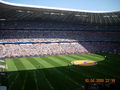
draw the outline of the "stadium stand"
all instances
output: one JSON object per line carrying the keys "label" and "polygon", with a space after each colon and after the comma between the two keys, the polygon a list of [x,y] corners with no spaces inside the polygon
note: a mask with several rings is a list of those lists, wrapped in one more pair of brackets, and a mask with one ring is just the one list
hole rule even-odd
{"label": "stadium stand", "polygon": [[[82,53],[90,53],[105,52],[117,54],[120,53],[120,39],[119,41],[120,35],[120,15],[119,17],[120,12],[99,13],[74,11],[55,10],[44,8],[38,8],[24,7],[8,5],[1,3],[0,4],[1,5],[0,12],[0,57],[9,57],[19,57],[34,56],[38,56],[59,55],[63,54]],[[70,15],[73,18],[69,18]],[[39,16],[37,15],[40,14]]]}
{"label": "stadium stand", "polygon": [[103,52],[116,53],[120,53],[119,50],[120,50],[119,45],[120,42],[119,42],[118,38],[120,37],[119,34],[120,33],[113,32],[109,32],[105,33],[101,32],[97,32],[93,33],[89,32],[81,32],[77,33],[73,31],[74,32],[51,32],[52,31],[48,32],[12,32],[13,33],[8,32],[4,32],[3,39],[0,40],[0,46],[1,52],[0,56],[9,57],[15,57],[32,56],[37,56],[54,55],[66,54],[77,53],[90,53]]}

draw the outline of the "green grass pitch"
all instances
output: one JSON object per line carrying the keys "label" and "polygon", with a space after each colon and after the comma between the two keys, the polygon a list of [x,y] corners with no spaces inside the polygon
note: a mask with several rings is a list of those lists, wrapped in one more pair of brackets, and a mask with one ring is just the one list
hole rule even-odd
{"label": "green grass pitch", "polygon": [[[1,82],[2,84],[7,86],[8,88],[8,90],[73,90],[81,88],[85,83],[85,79],[89,79],[87,78],[94,79],[101,78],[105,79],[110,78],[120,79],[120,62],[119,64],[120,55],[116,55],[103,53],[99,53],[97,54],[74,54],[66,55],[52,56],[34,57],[16,58],[4,59],[7,65],[8,69],[5,69],[7,70],[3,72],[7,72],[7,74],[6,83],[1,80]],[[99,64],[92,66],[86,66],[88,67],[80,66],[78,67],[71,65],[71,61],[75,61],[73,60],[93,60],[97,62]],[[105,57],[106,55],[106,59]]]}

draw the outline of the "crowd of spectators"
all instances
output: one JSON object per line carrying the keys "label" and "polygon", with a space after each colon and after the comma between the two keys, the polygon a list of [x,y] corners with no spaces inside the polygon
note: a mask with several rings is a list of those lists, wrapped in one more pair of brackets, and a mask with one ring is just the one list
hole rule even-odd
{"label": "crowd of spectators", "polygon": [[104,31],[102,32],[107,31],[120,31],[120,25],[102,25],[94,24],[96,25],[91,24],[83,23],[85,24],[79,23],[76,24],[72,23],[57,22],[47,22],[49,21],[45,22],[34,22],[28,21],[22,22],[24,21],[19,22],[15,22],[16,21],[12,22],[0,22],[0,29],[18,29],[16,30],[23,29],[29,29],[27,30],[34,29],[39,29],[54,30],[64,30],[62,31],[66,30],[70,31],[68,30],[73,30],[88,31]]}
{"label": "crowd of spectators", "polygon": [[[61,24],[55,23],[57,24],[47,23],[32,23],[32,27],[28,22],[23,23],[23,24],[16,22],[10,22],[12,23],[7,22],[5,23],[0,24],[0,42],[51,42],[70,41],[83,41],[81,42],[75,42],[57,43],[40,43],[32,44],[34,43],[10,44],[4,44],[0,43],[0,57],[18,57],[33,56],[37,56],[56,55],[66,54],[79,53],[90,53],[103,52],[107,52],[116,54],[120,53],[120,49],[119,44],[120,46],[120,40],[119,40],[120,36],[120,32],[109,32],[111,31],[105,32],[97,31],[97,29],[101,29],[100,28],[104,31],[104,29],[109,27],[104,26],[104,27],[84,25],[78,26],[80,25],[73,25],[67,24],[65,23]],[[111,29],[112,31],[113,27],[117,29],[118,31],[120,28],[119,26],[118,30],[117,27],[118,26],[111,26],[108,28],[112,27]],[[60,30],[61,28],[66,28],[66,27],[70,29],[70,31],[64,30]],[[54,29],[56,30],[47,30],[45,28],[54,28]],[[77,31],[71,30],[74,28],[75,29],[80,29]],[[86,30],[94,30],[91,32]],[[43,27],[44,25],[44,29],[39,29]],[[111,42],[113,41],[117,41],[119,42]],[[6,29],[3,28],[8,28],[8,30]],[[15,29],[10,29],[10,28],[14,28]],[[22,28],[22,30],[20,29],[18,28]],[[55,29],[56,28],[60,28],[59,29]],[[28,28],[33,28],[31,29]],[[83,31],[80,30],[85,30]],[[108,42],[105,41],[110,41]]]}
{"label": "crowd of spectators", "polygon": [[99,42],[83,42],[79,43],[75,42],[76,43],[46,43],[30,44],[8,44],[2,45],[1,43],[0,48],[0,57],[19,57],[34,56],[43,56],[56,55],[69,54],[84,53],[92,53],[105,52],[117,54],[120,53],[120,48],[118,44],[117,43]]}
{"label": "crowd of spectators", "polygon": [[81,40],[94,40],[92,41],[97,40],[99,41],[104,40],[119,40],[120,36],[120,32],[87,32],[73,31],[69,32],[61,31],[60,32],[54,31],[50,32],[52,31],[47,32],[45,31],[38,31],[40,32],[32,31],[26,32],[20,31],[22,32],[0,32],[0,42],[26,42],[30,41],[28,42],[37,41],[66,41]]}

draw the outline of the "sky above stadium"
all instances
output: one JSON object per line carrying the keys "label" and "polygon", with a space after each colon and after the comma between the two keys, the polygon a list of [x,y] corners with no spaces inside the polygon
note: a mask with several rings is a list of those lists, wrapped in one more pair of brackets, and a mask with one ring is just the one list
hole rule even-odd
{"label": "sky above stadium", "polygon": [[50,7],[65,8],[74,9],[83,10],[98,11],[120,11],[120,0],[2,0],[5,1],[14,3],[25,4],[33,5],[44,6]]}

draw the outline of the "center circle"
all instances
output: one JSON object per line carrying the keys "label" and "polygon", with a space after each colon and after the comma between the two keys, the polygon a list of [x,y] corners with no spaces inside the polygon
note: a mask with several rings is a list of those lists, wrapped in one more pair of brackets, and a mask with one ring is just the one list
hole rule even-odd
{"label": "center circle", "polygon": [[97,62],[96,61],[88,60],[74,60],[76,61],[72,61],[71,64],[78,66],[92,66],[97,64]]}

